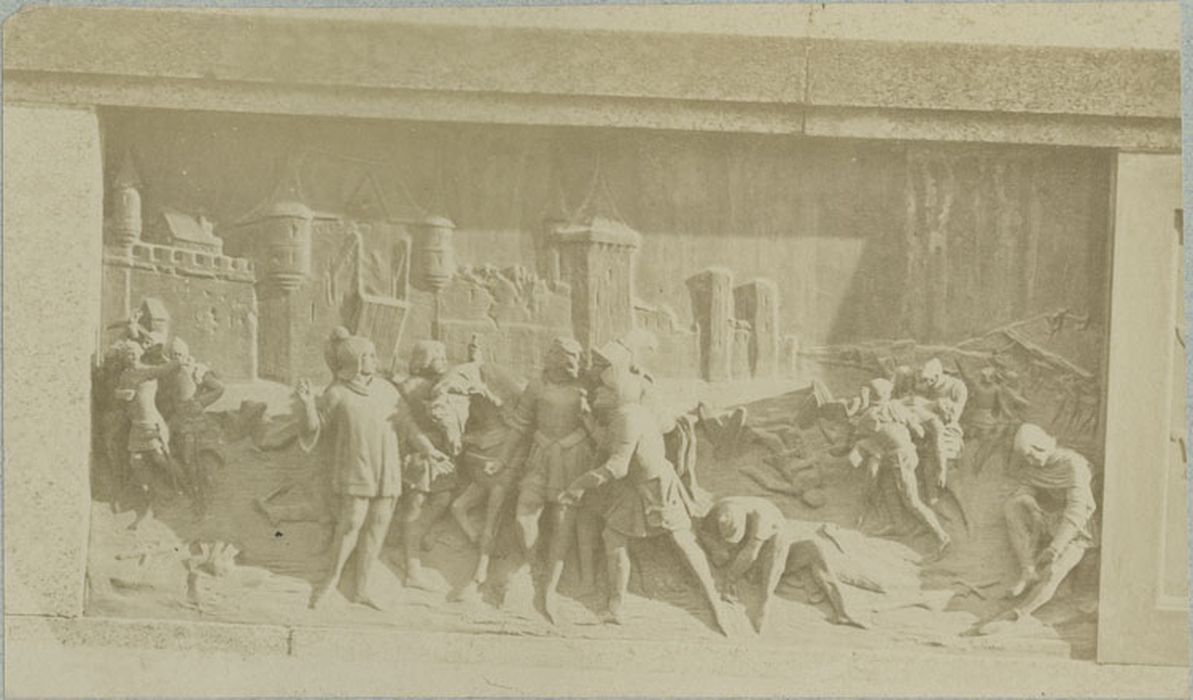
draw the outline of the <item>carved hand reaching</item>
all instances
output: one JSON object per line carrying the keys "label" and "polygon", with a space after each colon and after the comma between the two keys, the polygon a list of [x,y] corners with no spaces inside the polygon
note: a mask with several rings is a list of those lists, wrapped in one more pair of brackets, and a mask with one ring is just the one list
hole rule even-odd
{"label": "carved hand reaching", "polygon": [[305,379],[301,379],[297,384],[295,392],[296,396],[305,404],[313,401],[313,397],[309,381]]}
{"label": "carved hand reaching", "polygon": [[740,604],[740,596],[738,590],[738,586],[736,581],[729,581],[724,584],[721,596],[722,600],[732,605],[736,605]]}
{"label": "carved hand reaching", "polygon": [[571,488],[561,492],[557,498],[558,504],[565,506],[573,506],[578,504],[583,495],[583,490]]}

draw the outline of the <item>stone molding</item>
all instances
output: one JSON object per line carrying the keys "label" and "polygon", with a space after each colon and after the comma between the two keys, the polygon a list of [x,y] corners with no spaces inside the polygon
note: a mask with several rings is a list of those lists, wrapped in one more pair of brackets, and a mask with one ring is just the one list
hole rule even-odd
{"label": "stone molding", "polygon": [[1011,142],[1179,151],[1179,55],[1176,51],[945,44],[583,30],[424,25],[400,22],[254,15],[251,24],[233,12],[47,7],[22,10],[4,25],[5,100],[131,107],[182,108],[408,119],[788,133],[835,137]]}

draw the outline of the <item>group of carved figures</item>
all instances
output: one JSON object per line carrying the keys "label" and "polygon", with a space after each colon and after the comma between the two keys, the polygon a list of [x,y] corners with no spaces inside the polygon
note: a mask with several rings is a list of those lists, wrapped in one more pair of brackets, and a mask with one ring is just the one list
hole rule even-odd
{"label": "group of carved figures", "polygon": [[[513,497],[517,535],[528,568],[538,544],[542,518],[551,518],[542,605],[548,618],[556,617],[558,586],[572,541],[577,543],[582,586],[596,589],[596,556],[603,542],[611,589],[608,608],[610,620],[618,622],[630,578],[629,541],[666,534],[695,575],[719,625],[723,616],[710,569],[691,525],[697,498],[694,482],[666,458],[665,432],[690,432],[690,421],[665,422],[651,405],[651,378],[633,363],[629,349],[618,341],[590,351],[591,365],[585,372],[583,348],[573,339],[555,339],[546,355],[544,372],[525,388],[510,411],[486,384],[475,344],[469,362],[449,368],[443,343],[423,340],[414,346],[407,377],[390,379],[400,398],[394,406],[376,377],[376,353],[371,341],[337,328],[329,342],[326,357],[335,379],[317,398],[305,380],[296,389],[304,410],[301,444],[307,450],[322,446],[339,504],[329,570],[312,592],[310,606],[318,607],[339,582],[351,553],[357,552],[353,601],[379,608],[368,592],[369,570],[375,563],[395,513],[400,518],[406,586],[435,590],[422,565],[421,554],[434,544],[427,537],[430,528],[448,511],[480,551],[473,579],[454,596],[473,597],[486,581],[502,506]],[[469,511],[483,505],[485,515],[480,529],[470,522]]]}
{"label": "group of carved figures", "polygon": [[[1057,446],[1057,440],[1038,426],[1020,420],[1019,413],[1028,403],[994,366],[985,368],[974,378],[957,366],[963,378],[948,375],[938,359],[929,360],[917,371],[904,365],[890,376],[873,379],[853,399],[833,399],[818,382],[810,398],[815,419],[845,422],[851,437],[841,449],[855,468],[866,467],[872,487],[860,520],[883,508],[891,518],[905,511],[934,536],[939,557],[952,543],[934,508],[942,494],[949,494],[969,529],[963,502],[951,488],[949,475],[961,455],[966,433],[978,443],[971,463],[975,472],[1006,442],[1014,458],[1017,487],[1004,503],[1004,520],[1021,574],[1008,593],[1011,608],[976,626],[976,633],[988,633],[1027,617],[1048,601],[1094,543],[1094,500],[1090,463],[1075,451]],[[881,534],[897,529],[893,520]]]}
{"label": "group of carved figures", "polygon": [[210,504],[214,473],[222,464],[218,432],[205,410],[222,396],[225,389],[215,373],[192,357],[185,340],[145,327],[136,316],[128,325],[123,337],[108,347],[97,371],[97,399],[99,407],[101,450],[110,468],[113,504],[130,498],[138,517],[129,528],[134,530],[158,503],[185,494],[199,514],[205,514]]}
{"label": "group of carved figures", "polygon": [[[406,376],[381,376],[373,342],[337,327],[326,343],[325,359],[334,379],[318,396],[305,379],[297,384],[299,446],[318,457],[330,484],[334,525],[327,571],[315,584],[308,604],[318,608],[337,587],[355,552],[351,600],[380,610],[367,585],[395,517],[399,518],[406,586],[434,590],[437,584],[423,571],[422,554],[435,546],[430,529],[448,512],[479,551],[473,576],[453,597],[473,598],[487,581],[503,507],[513,498],[514,524],[526,569],[536,557],[543,518],[550,520],[542,593],[543,610],[549,619],[557,617],[558,587],[573,541],[577,547],[581,588],[596,591],[597,554],[603,549],[609,581],[608,620],[620,623],[631,574],[630,541],[665,535],[694,577],[719,629],[727,631],[726,609],[740,603],[738,583],[748,570],[759,575],[762,602],[755,623],[761,629],[769,601],[784,574],[803,575],[813,598],[827,599],[838,623],[867,626],[841,593],[840,581],[882,593],[916,576],[913,560],[881,545],[891,543],[828,524],[789,520],[765,498],[732,496],[710,505],[694,479],[695,417],[668,415],[660,408],[651,376],[638,365],[626,342],[615,341],[587,352],[573,339],[555,339],[547,353],[542,371],[509,406],[490,387],[475,338],[467,362],[450,367],[443,343],[423,340],[414,345]],[[852,436],[841,452],[855,468],[866,467],[872,483],[863,517],[880,505],[907,510],[932,533],[941,554],[952,542],[932,507],[941,494],[951,494],[948,471],[960,454],[966,431],[990,444],[1006,425],[1014,426],[1013,451],[1024,461],[1019,488],[1005,504],[1006,523],[1021,570],[1011,610],[982,624],[982,632],[1029,614],[1048,601],[1093,541],[1091,472],[1087,461],[1038,428],[1014,417],[1027,403],[990,368],[967,383],[946,373],[937,359],[916,371],[901,367],[892,377],[874,379],[853,399],[834,401],[822,384],[813,386],[814,417],[845,422]],[[220,464],[205,410],[225,392],[214,373],[191,358],[185,343],[132,321],[126,336],[108,348],[101,370],[105,449],[116,468],[117,484],[137,499],[135,528],[160,498],[185,492],[201,512],[210,498],[212,465]],[[709,558],[725,573],[719,595]],[[470,518],[479,506],[484,512],[480,528]]]}

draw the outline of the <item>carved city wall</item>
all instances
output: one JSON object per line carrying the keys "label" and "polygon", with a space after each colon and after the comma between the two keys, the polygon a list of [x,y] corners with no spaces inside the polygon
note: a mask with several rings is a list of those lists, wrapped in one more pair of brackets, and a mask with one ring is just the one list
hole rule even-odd
{"label": "carved city wall", "polygon": [[[625,225],[643,237],[633,274],[635,298],[672,309],[682,328],[698,321],[685,280],[712,266],[730,269],[737,286],[762,278],[777,284],[779,336],[795,335],[805,347],[911,334],[920,342],[956,342],[998,326],[1061,307],[1088,314],[1088,299],[1101,298],[1107,241],[1106,208],[1109,197],[1109,160],[1097,150],[793,139],[766,136],[593,129],[366,123],[347,129],[316,120],[302,122],[272,117],[156,113],[111,120],[110,158],[133,146],[146,164],[146,203],[166,201],[186,211],[205,210],[219,223],[235,221],[268,195],[278,178],[276,163],[289,152],[314,151],[300,166],[306,202],[314,210],[342,208],[369,171],[391,218],[413,220],[432,214],[450,219],[456,226],[454,244],[460,265],[523,266],[549,281],[550,220],[586,220],[596,215]],[[200,145],[170,137],[181,130],[221,135]],[[230,157],[243,164],[225,173]]]}

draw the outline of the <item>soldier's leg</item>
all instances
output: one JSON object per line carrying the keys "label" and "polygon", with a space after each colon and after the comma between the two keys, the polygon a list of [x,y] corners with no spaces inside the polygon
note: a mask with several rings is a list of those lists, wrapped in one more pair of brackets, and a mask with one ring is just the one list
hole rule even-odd
{"label": "soldier's leg", "polygon": [[548,558],[548,575],[544,591],[544,609],[549,619],[555,622],[558,595],[557,591],[570,547],[576,532],[576,508],[554,505],[550,509],[553,526]]}
{"label": "soldier's leg", "polygon": [[479,546],[480,554],[474,580],[478,585],[485,582],[489,564],[497,534],[499,517],[505,504],[508,491],[508,486],[499,483],[490,487],[486,505],[485,520],[480,537]]}
{"label": "soldier's leg", "polygon": [[807,571],[812,581],[826,596],[834,612],[834,622],[854,626],[865,629],[868,625],[851,612],[842,592],[840,583],[835,574],[829,566],[818,542],[808,540],[794,544],[790,549],[787,564],[787,571]]}
{"label": "soldier's leg", "polygon": [[1043,573],[1042,577],[1030,591],[1022,602],[1015,606],[1015,610],[1022,616],[1030,615],[1053,598],[1058,587],[1071,572],[1080,562],[1086,551],[1085,547],[1071,544],[1062,551],[1048,568]]}
{"label": "soldier's leg", "polygon": [[597,589],[596,578],[596,553],[600,545],[601,518],[593,509],[581,508],[577,510],[576,521],[576,534],[579,557],[581,588],[586,593],[593,592]]}
{"label": "soldier's leg", "polygon": [[430,494],[425,505],[424,521],[421,526],[423,535],[420,542],[422,550],[428,552],[432,550],[434,545],[435,527],[448,511],[452,500],[452,491],[441,491]]}
{"label": "soldier's leg", "polygon": [[792,543],[786,533],[780,533],[765,544],[760,554],[761,564],[761,602],[757,622],[757,628],[760,633],[765,623],[770,602],[778,587],[786,570],[788,558]]}
{"label": "soldier's leg", "polygon": [[406,502],[401,515],[405,568],[405,584],[409,587],[431,590],[436,589],[423,572],[421,564],[420,537],[419,523],[424,513],[429,494],[421,491],[408,491],[403,497]]}
{"label": "soldier's leg", "polygon": [[698,581],[703,595],[713,614],[716,625],[723,634],[728,634],[728,629],[723,616],[716,588],[708,562],[704,552],[700,547],[694,533],[689,529],[670,531],[671,540],[675,543],[688,566],[695,575]]}
{"label": "soldier's leg", "polygon": [[608,605],[609,614],[612,622],[618,624],[622,622],[622,605],[628,590],[631,571],[631,564],[628,548],[628,539],[623,535],[606,527],[603,532],[603,537],[607,560],[607,567],[610,584],[610,593]]}
{"label": "soldier's leg", "polygon": [[469,516],[471,510],[486,500],[485,488],[475,481],[470,483],[460,495],[452,502],[450,509],[452,517],[466,535],[470,542],[476,544],[481,537],[481,533],[472,523]]}
{"label": "soldier's leg", "polygon": [[330,569],[322,580],[315,586],[308,605],[312,608],[317,607],[338,581],[343,569],[357,542],[358,535],[368,512],[369,500],[365,498],[359,498],[345,495],[340,497],[339,512],[333,543]]}
{"label": "soldier's leg", "polygon": [[359,540],[357,552],[354,601],[381,610],[368,594],[368,579],[379,555],[391,522],[395,508],[395,499],[391,497],[369,499],[367,515]]}
{"label": "soldier's leg", "polygon": [[180,465],[168,453],[164,446],[158,441],[159,445],[156,449],[142,453],[154,468],[166,481],[175,494],[181,494],[189,488],[188,481]]}
{"label": "soldier's leg", "polygon": [[1004,506],[1004,515],[1007,525],[1009,538],[1020,567],[1020,577],[1009,593],[1012,598],[1021,595],[1040,578],[1034,564],[1038,553],[1038,542],[1044,527],[1044,520],[1042,510],[1034,497],[1027,494],[1019,494],[1009,499]]}
{"label": "soldier's leg", "polygon": [[538,544],[539,534],[539,522],[546,504],[545,483],[533,475],[521,484],[516,504],[516,521],[520,542],[528,560],[533,557],[533,551]]}
{"label": "soldier's leg", "polygon": [[128,453],[130,478],[130,485],[135,494],[133,498],[134,502],[135,519],[133,523],[129,525],[128,530],[136,530],[142,521],[152,512],[153,500],[153,494],[150,467],[143,453]]}
{"label": "soldier's leg", "polygon": [[897,487],[899,496],[905,508],[930,529],[938,544],[938,555],[951,543],[951,539],[940,523],[934,511],[924,503],[919,494],[916,470],[916,461],[913,456],[900,460],[898,468],[894,470],[897,478]]}
{"label": "soldier's leg", "polygon": [[875,508],[885,521],[885,525],[873,534],[877,536],[882,536],[901,533],[901,514],[903,510],[903,505],[899,493],[897,472],[898,468],[891,459],[884,459],[880,464],[876,479],[876,487]]}

